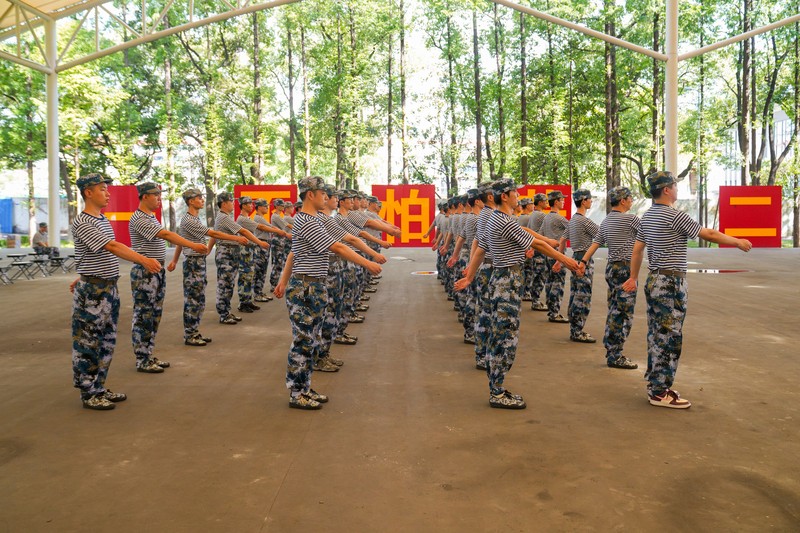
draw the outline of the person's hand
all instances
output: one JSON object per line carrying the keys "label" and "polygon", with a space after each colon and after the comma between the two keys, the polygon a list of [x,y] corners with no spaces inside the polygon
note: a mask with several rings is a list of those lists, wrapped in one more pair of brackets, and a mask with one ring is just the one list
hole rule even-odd
{"label": "person's hand", "polygon": [[737,248],[745,252],[749,252],[752,248],[752,244],[749,240],[743,239],[738,239],[737,242]]}
{"label": "person's hand", "polygon": [[557,249],[559,245],[559,241],[554,239],[547,238],[546,241],[552,248]]}
{"label": "person's hand", "polygon": [[235,236],[235,241],[239,243],[241,245],[247,245],[249,241],[246,237],[242,236]]}
{"label": "person's hand", "polygon": [[205,244],[195,243],[190,247],[196,252],[205,255],[208,253],[208,249]]}
{"label": "person's hand", "polygon": [[630,278],[624,282],[622,286],[622,289],[627,292],[636,292],[636,291],[638,287],[638,281],[632,278]]}
{"label": "person's hand", "polygon": [[381,254],[379,254],[373,258],[373,261],[379,264],[384,264],[387,262],[387,258]]}
{"label": "person's hand", "polygon": [[454,290],[457,291],[461,291],[468,287],[472,282],[473,281],[466,276],[456,281],[454,285]]}
{"label": "person's hand", "polygon": [[434,242],[431,246],[431,250],[436,250],[437,248],[437,243]]}
{"label": "person's hand", "polygon": [[[568,258],[563,262],[563,266],[571,271],[577,273],[579,276],[583,274],[579,272],[582,264],[572,258]],[[559,264],[559,269],[560,271],[560,263],[556,263]],[[555,266],[554,269],[555,272]]]}
{"label": "person's hand", "polygon": [[385,249],[388,249],[392,247],[392,245],[390,242],[386,241],[381,241],[380,246]]}
{"label": "person's hand", "polygon": [[[175,270],[177,262],[173,260],[167,266],[167,271],[171,272]],[[207,251],[203,251],[205,252],[200,252],[203,253],[205,256],[207,253]]]}
{"label": "person's hand", "polygon": [[526,258],[532,258],[534,253],[534,252],[533,248],[530,248],[526,250],[525,255]]}
{"label": "person's hand", "polygon": [[454,254],[447,262],[447,266],[450,268],[451,268],[455,265],[456,261],[456,258]]}
{"label": "person's hand", "polygon": [[262,249],[266,250],[269,248],[270,244],[264,241],[259,241],[259,245]]}
{"label": "person's hand", "polygon": [[285,236],[287,239],[291,240],[292,238],[292,234],[290,233],[286,233]]}
{"label": "person's hand", "polygon": [[558,273],[560,272],[562,267],[561,262],[558,261],[557,260],[552,268],[552,270],[554,273]]}
{"label": "person's hand", "polygon": [[145,257],[141,264],[147,271],[154,274],[160,272],[163,268],[160,262],[155,259],[151,258],[147,258]]}
{"label": "person's hand", "polygon": [[586,268],[586,264],[582,262],[578,262],[578,269],[579,270],[575,271],[575,274],[581,277],[585,275]]}
{"label": "person's hand", "polygon": [[77,278],[70,284],[69,289],[70,293],[74,293],[74,291],[75,287],[80,279],[81,278]]}
{"label": "person's hand", "polygon": [[382,269],[380,265],[378,263],[370,261],[365,268],[369,271],[370,274],[374,275],[378,275],[381,273]]}
{"label": "person's hand", "polygon": [[285,231],[281,231],[281,232],[279,235],[285,238],[289,239],[291,238],[291,234]]}
{"label": "person's hand", "polygon": [[279,299],[283,297],[285,293],[285,287],[286,289],[285,283],[279,281],[274,290],[273,289],[273,294]]}
{"label": "person's hand", "polygon": [[391,235],[395,237],[400,237],[401,235],[401,231],[398,227],[397,229],[393,229],[391,232],[387,232]]}
{"label": "person's hand", "polygon": [[439,248],[439,251],[440,255],[444,256],[446,253],[446,248],[443,246]]}

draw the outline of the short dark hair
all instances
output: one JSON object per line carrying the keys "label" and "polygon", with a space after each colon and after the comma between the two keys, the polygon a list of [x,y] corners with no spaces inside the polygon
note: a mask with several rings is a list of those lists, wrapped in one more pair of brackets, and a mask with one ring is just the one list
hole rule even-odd
{"label": "short dark hair", "polygon": [[555,203],[562,198],[557,198],[555,199],[548,199],[548,203],[551,208],[554,207]]}
{"label": "short dark hair", "polygon": [[662,196],[663,192],[666,187],[660,187],[656,189],[650,189],[650,194],[653,200],[657,200],[658,199]]}

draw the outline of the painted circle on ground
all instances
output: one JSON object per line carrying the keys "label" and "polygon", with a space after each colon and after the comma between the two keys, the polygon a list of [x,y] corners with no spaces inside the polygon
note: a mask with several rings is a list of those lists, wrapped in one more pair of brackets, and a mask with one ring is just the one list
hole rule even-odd
{"label": "painted circle on ground", "polygon": [[437,275],[439,271],[415,271],[410,273],[412,274],[410,275],[424,276],[428,276]]}

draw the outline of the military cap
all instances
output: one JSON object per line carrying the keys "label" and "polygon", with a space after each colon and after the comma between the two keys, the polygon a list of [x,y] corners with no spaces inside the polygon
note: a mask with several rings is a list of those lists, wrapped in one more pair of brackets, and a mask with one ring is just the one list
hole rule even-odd
{"label": "military cap", "polygon": [[526,197],[522,198],[518,202],[520,206],[523,207],[530,205],[532,202],[532,200],[530,198]]}
{"label": "military cap", "polygon": [[235,200],[232,194],[228,192],[224,191],[217,195],[217,200],[216,198],[217,204],[218,206],[225,202],[231,201]]}
{"label": "military cap", "polygon": [[242,205],[252,204],[253,202],[252,198],[248,196],[243,196],[239,198],[238,197],[239,204]]}
{"label": "military cap", "polygon": [[98,173],[93,173],[86,175],[79,178],[76,183],[77,187],[82,191],[94,185],[102,183],[110,184],[114,181],[110,178],[105,177]]}
{"label": "military cap", "polygon": [[447,208],[447,202],[445,201],[440,201],[437,205],[440,210],[443,210]]}
{"label": "military cap", "polygon": [[161,194],[161,189],[157,184],[153,182],[146,182],[136,186],[139,196],[146,194]]}
{"label": "military cap", "polygon": [[301,179],[298,183],[298,191],[300,196],[309,191],[323,190],[326,185],[322,177],[316,176],[311,176]]}
{"label": "military cap", "polygon": [[484,194],[491,191],[493,187],[494,182],[490,181],[486,182],[484,182],[478,185],[478,190],[483,194]]}
{"label": "military cap", "polygon": [[553,191],[551,191],[547,193],[547,199],[550,200],[556,200],[565,198],[562,192],[557,190]]}
{"label": "military cap", "polygon": [[284,206],[285,204],[284,200],[280,198],[277,198],[273,199],[272,203],[274,207]]}
{"label": "military cap", "polygon": [[[294,203],[294,207],[297,209],[302,208],[303,204],[303,201],[298,201]],[[323,189],[325,188],[321,189],[319,190],[325,190]]]}
{"label": "military cap", "polygon": [[339,191],[334,186],[330,184],[326,184],[326,185],[323,190],[325,191],[325,192],[329,197],[338,196]]}
{"label": "military cap", "polygon": [[622,200],[632,195],[632,194],[629,188],[622,186],[618,186],[613,188],[608,192],[608,196],[609,200],[612,204],[618,204]]}
{"label": "military cap", "polygon": [[466,194],[468,202],[470,200],[476,200],[480,198],[481,193],[480,189],[475,188],[477,189],[469,189]]}
{"label": "military cap", "polygon": [[515,182],[511,179],[502,179],[495,181],[492,187],[493,194],[501,194],[510,192],[517,189]]}
{"label": "military cap", "polygon": [[356,192],[352,190],[348,189],[343,189],[339,191],[339,197],[340,199],[344,199],[355,198],[356,196]]}
{"label": "military cap", "polygon": [[591,192],[587,189],[576,189],[572,194],[575,205],[578,206],[582,201],[587,199],[591,199]]}
{"label": "military cap", "polygon": [[187,188],[182,194],[182,198],[187,202],[192,199],[203,195],[202,191],[196,188]]}
{"label": "military cap", "polygon": [[660,189],[681,181],[684,178],[680,177],[676,178],[670,171],[657,171],[647,176],[648,185],[651,191]]}
{"label": "military cap", "polygon": [[371,196],[367,196],[367,200],[371,203],[380,203],[378,198],[375,196],[369,195]]}
{"label": "military cap", "polygon": [[533,200],[533,204],[536,205],[540,202],[543,201],[547,201],[547,197],[548,196],[543,193],[536,193],[534,196]]}
{"label": "military cap", "polygon": [[37,225],[41,228],[46,228],[48,226],[46,222],[41,222]]}
{"label": "military cap", "polygon": [[257,207],[268,207],[268,203],[266,199],[260,198],[256,198],[253,203]]}

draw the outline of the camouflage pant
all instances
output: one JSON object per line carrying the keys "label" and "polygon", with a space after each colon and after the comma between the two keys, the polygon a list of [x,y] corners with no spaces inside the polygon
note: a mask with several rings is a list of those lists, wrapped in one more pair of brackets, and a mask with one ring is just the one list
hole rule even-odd
{"label": "camouflage pant", "polygon": [[[467,263],[468,255],[466,254],[461,254],[452,268],[453,280],[453,284],[460,278]],[[458,309],[459,316],[463,317],[464,311],[467,301],[467,291],[457,291],[453,291],[455,305]]]}
{"label": "camouflage pant", "polygon": [[255,267],[254,270],[253,293],[257,295],[259,294],[263,294],[267,274],[270,255],[269,249],[264,250],[259,247],[254,250],[254,263]]}
{"label": "camouflage pant", "polygon": [[437,248],[436,255],[437,277],[440,281],[444,281],[444,275],[445,263],[442,255]]}
{"label": "camouflage pant", "polygon": [[285,253],[285,247],[284,238],[275,239],[275,243],[271,246],[272,269],[270,273],[270,283],[273,289],[277,286],[288,254]]}
{"label": "camouflage pant", "polygon": [[348,324],[348,319],[355,311],[357,304],[357,300],[356,296],[357,292],[356,265],[346,260],[343,265],[342,280],[342,291],[340,294],[342,301],[342,311],[337,330],[336,336],[343,334]]}
{"label": "camouflage pant", "polygon": [[[579,276],[574,273],[570,275],[570,297],[569,302],[568,315],[570,326],[570,335],[574,337],[578,335],[582,332],[591,309],[591,303],[594,268],[594,263],[591,258],[587,264],[584,276]],[[585,251],[574,253],[573,257],[579,261],[584,255]]]}
{"label": "camouflage pant", "polygon": [[241,247],[239,257],[238,280],[237,279],[238,294],[240,305],[244,303],[251,303],[253,298],[253,285],[255,273],[254,255],[255,247],[247,245]]}
{"label": "camouflage pant", "polygon": [[327,304],[327,290],[324,282],[303,281],[292,277],[288,283],[285,296],[292,329],[293,339],[288,355],[288,359],[286,379],[286,387],[294,393],[308,392],[311,385],[312,363],[315,357],[318,357],[322,350],[321,335],[325,308]]}
{"label": "camouflage pant", "polygon": [[206,255],[186,256],[183,263],[183,283],[184,305],[183,319],[185,340],[199,333],[199,327],[205,307],[205,291],[207,283],[206,270]]}
{"label": "camouflage pant", "polygon": [[540,293],[544,289],[547,278],[547,265],[546,256],[539,252],[534,252],[532,270],[530,282],[530,293],[533,301],[539,301]]}
{"label": "camouflage pant", "polygon": [[327,301],[321,335],[322,339],[321,355],[328,353],[332,344],[333,340],[338,333],[344,311],[344,301],[342,297],[344,289],[344,279],[345,261],[336,257],[330,259],[329,266],[328,275],[326,279]]}
{"label": "camouflage pant", "polygon": [[685,317],[688,298],[686,279],[675,276],[659,275],[651,272],[646,279],[645,294],[647,305],[648,331],[647,335],[648,353],[648,367],[644,377],[648,382],[648,392],[655,395],[661,393],[672,386],[682,349],[682,328]]}
{"label": "camouflage pant", "polygon": [[514,267],[504,268],[494,268],[490,281],[492,318],[486,359],[490,390],[492,394],[498,394],[504,390],[503,385],[506,374],[511,368],[514,362],[518,343],[522,284],[522,264]]}
{"label": "camouflage pant", "polygon": [[445,282],[445,289],[448,296],[454,297],[454,289],[453,287],[456,280],[454,273],[454,269],[448,266],[447,267],[447,262],[453,253],[454,247],[452,240],[448,247],[444,258]]}
{"label": "camouflage pant", "polygon": [[239,261],[239,247],[233,246],[217,246],[215,254],[215,258],[217,273],[216,309],[221,318],[230,314],[231,304],[238,267]]}
{"label": "camouflage pant", "polygon": [[534,266],[534,258],[526,258],[523,267],[523,298],[531,298],[531,288],[533,276]]}
{"label": "camouflage pant", "polygon": [[566,277],[566,268],[562,267],[558,273],[551,271],[557,260],[546,256],[546,262],[547,276],[545,284],[546,301],[548,309],[548,318],[554,318],[559,314],[562,302]]}
{"label": "camouflage pant", "polygon": [[606,349],[606,356],[609,361],[615,359],[622,354],[624,344],[632,327],[637,292],[628,292],[623,290],[621,286],[630,276],[630,264],[626,262],[613,262],[609,261],[606,268],[605,276],[608,287],[607,297],[608,301],[608,313],[603,341]]}
{"label": "camouflage pant", "polygon": [[492,313],[490,280],[492,273],[492,265],[484,263],[480,265],[473,282],[475,287],[476,301],[476,316],[474,332],[475,344],[475,354],[476,364],[485,364],[486,360],[486,356],[489,350],[489,339],[492,322]]}
{"label": "camouflage pant", "polygon": [[102,285],[79,281],[74,288],[72,324],[72,361],[74,386],[80,390],[81,398],[86,399],[106,392],[104,385],[115,348],[117,327],[120,305],[118,290],[116,284]]}
{"label": "camouflage pant", "polygon": [[47,255],[51,258],[56,257],[60,257],[60,252],[59,248],[55,247],[49,247],[38,245],[33,245],[32,247],[37,254]]}
{"label": "camouflage pant", "polygon": [[155,274],[148,272],[142,265],[134,264],[131,270],[130,279],[133,300],[132,323],[132,343],[137,367],[148,364],[153,354],[155,339],[161,319],[166,288],[166,270],[162,270]]}

